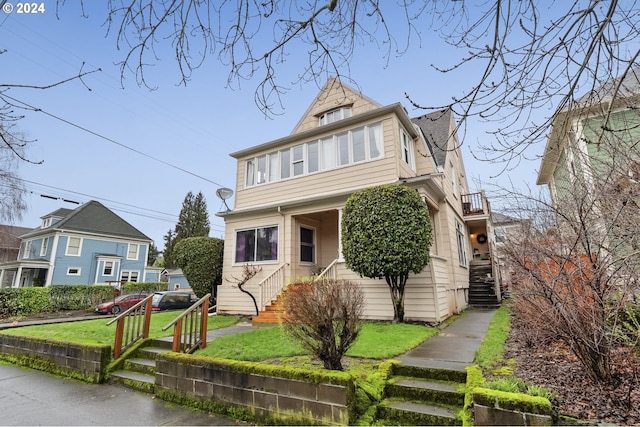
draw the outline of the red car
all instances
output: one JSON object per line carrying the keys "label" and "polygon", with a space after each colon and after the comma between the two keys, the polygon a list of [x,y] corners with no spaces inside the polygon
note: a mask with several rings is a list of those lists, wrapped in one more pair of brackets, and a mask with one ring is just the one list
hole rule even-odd
{"label": "red car", "polygon": [[97,305],[94,312],[101,314],[117,314],[128,309],[144,299],[148,296],[146,293],[135,293],[133,294],[121,295],[114,300]]}

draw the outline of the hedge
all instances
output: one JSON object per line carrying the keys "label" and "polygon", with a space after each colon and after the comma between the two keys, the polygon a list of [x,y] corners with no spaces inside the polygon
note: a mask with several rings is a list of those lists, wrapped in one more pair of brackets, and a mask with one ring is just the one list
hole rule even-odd
{"label": "hedge", "polygon": [[[114,288],[110,285],[52,285],[47,287],[0,288],[0,318],[23,316],[41,313],[69,310],[90,310],[96,305],[114,298]],[[156,291],[167,290],[168,286],[167,282],[151,282],[139,283],[129,282],[122,285],[123,294],[139,292],[152,293]]]}

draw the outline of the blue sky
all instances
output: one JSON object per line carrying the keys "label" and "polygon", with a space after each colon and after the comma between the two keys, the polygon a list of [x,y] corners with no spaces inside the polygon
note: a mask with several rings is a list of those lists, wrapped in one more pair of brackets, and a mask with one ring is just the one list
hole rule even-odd
{"label": "blue sky", "polygon": [[[196,71],[187,86],[177,86],[179,75],[169,47],[160,52],[161,60],[148,72],[148,79],[158,88],[153,91],[137,86],[134,74],[126,74],[122,89],[118,63],[126,52],[117,50],[114,35],[105,37],[104,10],[93,2],[84,19],[76,7],[70,4],[62,8],[57,19],[54,0],[47,0],[44,14],[21,15],[0,13],[0,49],[8,50],[0,56],[0,83],[46,85],[76,75],[84,64],[84,70],[103,69],[84,78],[84,83],[76,80],[48,90],[11,89],[7,94],[48,113],[189,172],[184,172],[122,147],[41,112],[25,111],[19,126],[28,138],[37,140],[28,150],[28,157],[35,161],[44,160],[42,165],[21,164],[19,173],[30,193],[27,199],[29,210],[17,224],[32,228],[39,225],[41,216],[61,207],[74,208],[73,204],[41,197],[45,195],[83,202],[93,199],[99,200],[154,240],[160,250],[163,246],[163,235],[174,226],[184,198],[188,191],[204,193],[209,209],[212,237],[223,237],[224,223],[214,215],[222,206],[214,191],[221,186],[235,188],[236,163],[229,153],[288,135],[319,91],[314,83],[293,85],[283,97],[284,114],[268,119],[254,104],[254,90],[259,81],[243,81],[240,87],[226,88],[228,70],[213,55]],[[413,117],[424,113],[410,107],[403,94],[408,93],[423,104],[436,105],[446,103],[469,82],[471,70],[455,75],[443,75],[428,68],[431,63],[457,59],[461,53],[454,52],[432,33],[423,32],[422,43],[412,42],[410,50],[400,58],[392,57],[387,67],[382,51],[373,45],[360,47],[351,65],[351,75],[365,95],[384,105],[402,102]],[[467,176],[473,191],[477,189],[476,179],[489,185],[498,167],[474,159],[470,152],[477,147],[477,142],[487,138],[481,125],[471,122],[463,146]],[[535,183],[537,162],[526,161],[512,175],[504,175],[499,179]],[[296,58],[293,50],[290,62],[280,76],[293,82],[296,74],[295,60],[304,58],[303,52]]]}

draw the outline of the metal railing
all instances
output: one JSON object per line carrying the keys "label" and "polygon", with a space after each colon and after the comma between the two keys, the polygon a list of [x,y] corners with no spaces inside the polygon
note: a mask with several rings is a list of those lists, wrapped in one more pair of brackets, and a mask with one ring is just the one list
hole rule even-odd
{"label": "metal railing", "polygon": [[178,352],[191,353],[197,349],[206,347],[209,300],[211,294],[209,293],[199,300],[175,319],[161,329],[165,331],[173,325],[174,329],[172,347],[172,352]]}
{"label": "metal railing", "polygon": [[324,269],[317,277],[317,279],[323,278],[328,279],[337,279],[337,267],[338,259],[336,259],[330,263],[329,266]]}
{"label": "metal railing", "polygon": [[118,359],[122,353],[139,340],[149,336],[150,320],[152,309],[152,303],[153,293],[146,298],[108,322],[107,327],[117,321],[113,352],[114,359]]}
{"label": "metal railing", "polygon": [[285,263],[280,265],[277,269],[259,283],[260,293],[260,311],[264,311],[267,305],[281,292],[284,287],[285,283],[284,269],[287,263]]}
{"label": "metal railing", "polygon": [[477,215],[490,214],[490,210],[489,203],[483,191],[477,193],[465,194],[461,195],[462,206],[464,215]]}

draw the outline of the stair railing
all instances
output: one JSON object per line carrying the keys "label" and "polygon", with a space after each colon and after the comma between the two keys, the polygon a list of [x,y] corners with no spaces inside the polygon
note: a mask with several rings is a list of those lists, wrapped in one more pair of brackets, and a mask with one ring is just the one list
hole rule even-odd
{"label": "stair railing", "polygon": [[178,352],[191,353],[199,348],[206,348],[207,340],[208,313],[210,293],[200,299],[171,322],[161,329],[165,331],[173,326],[174,328],[172,346],[172,352]]}
{"label": "stair railing", "polygon": [[151,318],[153,293],[132,307],[128,309],[107,323],[107,327],[117,321],[114,343],[113,354],[114,359],[118,359],[120,355],[140,339],[148,338]]}
{"label": "stair railing", "polygon": [[330,263],[329,266],[324,269],[316,278],[318,279],[322,278],[329,279],[337,279],[338,274],[337,273],[337,267],[338,259],[336,259]]}
{"label": "stair railing", "polygon": [[259,283],[258,285],[260,289],[260,306],[259,311],[264,311],[267,305],[281,292],[285,285],[285,267],[289,264],[283,263],[273,272]]}

